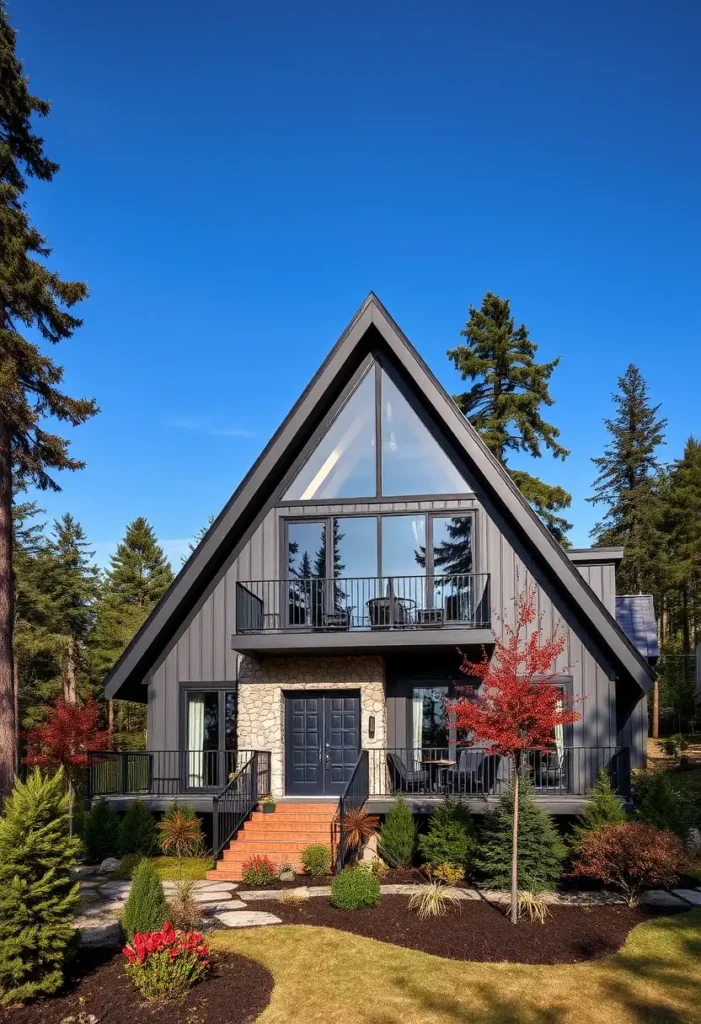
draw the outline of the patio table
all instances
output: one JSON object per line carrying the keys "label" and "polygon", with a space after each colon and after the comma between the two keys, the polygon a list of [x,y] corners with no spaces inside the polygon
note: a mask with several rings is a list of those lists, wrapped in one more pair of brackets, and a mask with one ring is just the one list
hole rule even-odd
{"label": "patio table", "polygon": [[446,789],[446,779],[447,771],[450,767],[454,767],[456,763],[455,759],[435,758],[424,758],[421,763],[428,768],[429,774],[429,788],[435,791],[442,791]]}

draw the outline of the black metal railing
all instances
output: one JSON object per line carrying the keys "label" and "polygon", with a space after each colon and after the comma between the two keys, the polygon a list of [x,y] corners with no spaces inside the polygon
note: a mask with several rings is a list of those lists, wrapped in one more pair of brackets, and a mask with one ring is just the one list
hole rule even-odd
{"label": "black metal railing", "polygon": [[[501,795],[509,785],[511,767],[508,759],[493,753],[489,748],[455,746],[423,748],[377,748],[369,751],[369,796],[397,795],[458,797]],[[608,747],[569,747],[553,745],[548,751],[526,751],[522,756],[522,773],[531,783],[537,795],[562,796],[585,796],[592,787],[601,768],[607,769],[614,792],[628,798],[630,791],[630,762],[628,748]]]}
{"label": "black metal railing", "polygon": [[489,589],[490,575],[484,574],[425,575],[393,577],[324,579],[320,578],[297,578],[282,580],[237,582],[236,633],[256,633],[273,631],[306,630],[340,632],[352,630],[435,629],[446,627],[488,628],[491,622]]}
{"label": "black metal railing", "polygon": [[337,816],[334,822],[334,826],[336,861],[337,870],[341,871],[349,855],[348,835],[346,824],[346,816],[352,811],[360,810],[365,804],[369,796],[369,754],[367,750],[363,750],[355,764],[339,800],[339,806]]}
{"label": "black metal railing", "polygon": [[223,789],[235,771],[253,755],[253,750],[224,751],[173,750],[169,751],[143,751],[135,752],[101,751],[91,752],[88,757],[87,783],[88,797],[147,794],[157,796],[176,796],[186,793],[209,792]]}
{"label": "black metal railing", "polygon": [[212,852],[215,865],[222,851],[262,797],[270,793],[270,752],[254,751],[246,761],[237,768],[224,789],[213,797],[213,816],[212,820],[213,836]]}

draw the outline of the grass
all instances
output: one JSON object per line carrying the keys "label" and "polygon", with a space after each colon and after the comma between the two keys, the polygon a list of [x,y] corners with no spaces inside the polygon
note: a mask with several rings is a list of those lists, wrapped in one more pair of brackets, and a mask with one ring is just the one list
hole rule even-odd
{"label": "grass", "polygon": [[256,1024],[311,1024],[343,1019],[344,1024],[590,1024],[690,1024],[701,1021],[701,909],[684,915],[653,920],[634,929],[620,953],[601,960],[570,966],[541,966],[455,962],[331,929],[305,926],[290,926],[212,933],[211,941],[217,948],[249,956],[266,965],[276,980],[271,1002]]}
{"label": "grass", "polygon": [[206,879],[206,874],[212,867],[212,857],[198,858],[183,858],[181,862],[182,871],[179,867],[178,859],[174,857],[156,857],[153,861],[161,881],[176,881],[180,878],[195,881]]}

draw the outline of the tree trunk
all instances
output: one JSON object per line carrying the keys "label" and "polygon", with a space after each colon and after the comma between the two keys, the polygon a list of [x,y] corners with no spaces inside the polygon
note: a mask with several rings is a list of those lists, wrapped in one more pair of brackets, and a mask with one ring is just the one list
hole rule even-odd
{"label": "tree trunk", "polygon": [[682,608],[683,654],[691,653],[689,620],[688,595],[687,584],[682,585]]}
{"label": "tree trunk", "polygon": [[518,757],[515,762],[514,787],[513,837],[512,852],[511,900],[511,924],[518,924],[518,830],[519,808],[519,773],[520,765]]}
{"label": "tree trunk", "polygon": [[658,680],[655,679],[653,687],[652,719],[651,723],[652,737],[656,739],[659,737],[659,687]]}
{"label": "tree trunk", "polygon": [[17,731],[15,709],[13,655],[14,590],[12,559],[12,469],[9,430],[0,426],[0,801],[12,792],[16,769]]}
{"label": "tree trunk", "polygon": [[75,656],[75,640],[71,637],[69,639],[64,660],[63,684],[64,694],[64,698],[67,703],[77,703],[76,659]]}

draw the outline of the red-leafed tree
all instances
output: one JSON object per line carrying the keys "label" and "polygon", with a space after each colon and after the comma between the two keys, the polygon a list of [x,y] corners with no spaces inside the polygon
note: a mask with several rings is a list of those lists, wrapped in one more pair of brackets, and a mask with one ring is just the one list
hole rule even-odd
{"label": "red-leafed tree", "polygon": [[66,701],[60,696],[50,710],[45,723],[26,733],[27,751],[24,761],[30,765],[57,769],[62,766],[68,781],[69,797],[70,830],[72,834],[75,794],[80,772],[88,766],[90,752],[108,748],[109,733],[100,729],[100,711],[96,702],[91,698],[83,705]]}
{"label": "red-leafed tree", "polygon": [[447,702],[449,714],[453,716],[457,731],[464,735],[466,744],[487,743],[494,753],[509,758],[512,766],[514,808],[513,821],[511,919],[514,924],[518,921],[518,837],[519,781],[524,751],[547,751],[552,745],[556,727],[573,723],[579,718],[573,702],[554,683],[556,676],[554,666],[566,647],[566,638],[556,629],[552,636],[545,637],[541,628],[528,629],[537,621],[535,587],[518,596],[515,626],[504,621],[504,638],[494,634],[495,649],[490,659],[484,649],[480,662],[473,662],[463,653],[462,672],[481,681],[479,688],[459,686],[460,696]]}

